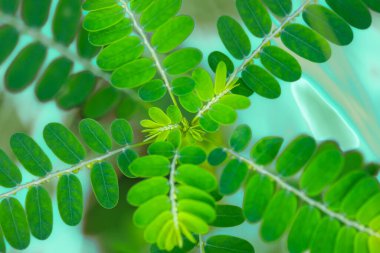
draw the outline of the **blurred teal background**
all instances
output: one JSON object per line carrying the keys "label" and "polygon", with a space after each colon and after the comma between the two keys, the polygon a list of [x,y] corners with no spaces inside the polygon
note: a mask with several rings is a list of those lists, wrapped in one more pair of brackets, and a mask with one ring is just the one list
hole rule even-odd
{"label": "blurred teal background", "polygon": [[[355,36],[353,43],[345,47],[333,46],[333,57],[326,63],[318,65],[298,58],[303,68],[303,78],[298,82],[281,84],[283,93],[278,100],[270,100],[253,95],[251,108],[240,113],[239,122],[249,124],[252,128],[255,140],[263,136],[276,135],[289,139],[301,133],[309,133],[319,140],[332,139],[337,141],[344,150],[357,149],[362,150],[367,162],[380,160],[380,24],[380,14],[373,13],[373,20],[371,28],[367,30],[354,30]],[[141,231],[130,226],[130,214],[122,197],[121,201],[124,206],[112,211],[93,209],[91,189],[88,179],[88,171],[81,171],[80,175],[88,204],[88,218],[79,226],[73,228],[63,224],[58,214],[58,210],[55,204],[54,228],[52,236],[46,241],[33,240],[26,252],[37,253],[80,253],[105,252],[109,253],[120,252],[140,253],[148,252],[141,240]],[[62,122],[69,126],[73,125],[79,114],[75,111],[65,112],[56,107],[54,103],[41,104],[35,99],[33,86],[18,94],[3,93],[4,86],[1,79],[0,92],[0,127],[1,133],[0,146],[9,151],[8,141],[11,134],[18,131],[28,132],[44,147],[41,133],[45,124],[53,121]],[[197,27],[192,36],[186,41],[186,45],[196,47],[204,52],[203,66],[207,68],[207,55],[215,50],[226,52],[216,32],[216,20],[221,15],[227,14],[238,18],[233,0],[183,0],[183,12],[196,18]],[[285,241],[268,244],[261,241],[258,232],[259,225],[242,224],[244,225],[230,229],[216,230],[211,233],[227,233],[241,236],[254,243],[257,253],[286,252]],[[31,39],[24,35],[21,41],[12,55],[0,68],[0,76],[4,75],[6,68],[19,49],[26,45]],[[242,200],[242,191],[223,201],[240,205]],[[115,244],[112,252],[99,248],[111,248],[106,246],[107,242]],[[65,165],[55,159],[56,169],[63,169]],[[16,196],[24,201],[26,193],[24,190]],[[252,37],[253,47],[259,44],[260,40]],[[49,50],[49,58],[54,58],[58,53]],[[49,23],[44,28],[44,34],[50,34]],[[25,173],[24,182],[33,178]],[[54,186],[51,184],[51,192],[54,193]],[[123,181],[127,187],[130,182]],[[82,234],[85,229],[87,235]],[[99,221],[99,217],[105,220]]]}

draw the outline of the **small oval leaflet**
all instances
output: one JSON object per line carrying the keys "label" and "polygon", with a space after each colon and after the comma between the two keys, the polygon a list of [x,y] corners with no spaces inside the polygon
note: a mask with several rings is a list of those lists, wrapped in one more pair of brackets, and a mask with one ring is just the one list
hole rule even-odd
{"label": "small oval leaflet", "polygon": [[221,194],[226,195],[232,194],[236,192],[240,187],[243,183],[246,177],[248,172],[248,168],[247,164],[243,162],[236,159],[232,159],[234,160],[229,161],[222,173],[219,184],[219,190]]}
{"label": "small oval leaflet", "polygon": [[167,179],[163,177],[154,177],[142,181],[132,186],[127,195],[127,200],[130,204],[135,206],[139,206],[153,198],[160,195],[166,195],[169,191],[170,190],[169,183]]}
{"label": "small oval leaflet", "polygon": [[142,157],[133,160],[129,167],[130,172],[134,175],[138,177],[146,177],[161,176],[165,176],[169,173],[170,163],[170,162],[166,157],[158,155],[150,155]]}
{"label": "small oval leaflet", "polygon": [[71,174],[61,176],[58,182],[57,191],[57,199],[59,212],[62,219],[67,225],[74,226],[80,223],[82,218],[83,210],[83,199],[82,186],[79,180],[76,176]]}
{"label": "small oval leaflet", "polygon": [[134,178],[135,177],[130,170],[129,167],[133,160],[134,160],[138,157],[138,153],[132,149],[126,149],[118,156],[117,160],[117,164],[121,172],[126,176],[130,178]]}
{"label": "small oval leaflet", "polygon": [[132,143],[133,141],[133,130],[130,124],[127,120],[123,119],[116,119],[112,122],[111,127],[111,131],[112,137],[117,144],[122,145],[128,145]]}
{"label": "small oval leaflet", "polygon": [[83,27],[87,30],[91,32],[93,32],[105,29],[110,27],[116,24],[121,21],[124,17],[125,13],[124,14],[124,10],[120,5],[116,5],[109,8],[102,9],[93,11],[90,11],[85,17],[83,23]]}
{"label": "small oval leaflet", "polygon": [[242,124],[242,125],[237,126],[232,133],[229,142],[230,147],[231,147],[234,151],[239,152],[243,151],[247,146],[251,140],[252,136],[252,132],[250,127],[246,124]]}
{"label": "small oval leaflet", "polygon": [[85,159],[86,153],[83,147],[79,141],[73,133],[60,123],[50,123],[46,125],[43,131],[43,136],[45,141],[49,147],[58,158],[64,162],[68,164],[76,164]]}
{"label": "small oval leaflet", "polygon": [[225,152],[223,148],[216,148],[210,152],[208,156],[208,163],[213,166],[217,166],[224,162],[227,157],[227,153]]}
{"label": "small oval leaflet", "polygon": [[195,165],[187,164],[183,165],[182,165],[177,168],[175,177],[176,181],[180,183],[198,188],[205,191],[209,192],[215,189],[217,185],[217,183],[215,177],[209,172]]}
{"label": "small oval leaflet", "polygon": [[103,154],[107,153],[112,147],[112,142],[110,138],[101,124],[100,124],[96,121],[92,119],[83,119],[79,124],[79,131],[86,144],[94,151],[98,153]]}
{"label": "small oval leaflet", "polygon": [[242,210],[240,207],[232,205],[217,205],[216,208],[216,218],[212,223],[211,225],[215,227],[234,227],[239,225],[243,223],[244,221]]}
{"label": "small oval leaflet", "polygon": [[192,145],[184,147],[179,151],[179,157],[178,159],[180,163],[185,164],[195,164],[195,165],[203,163],[206,159],[206,153],[201,147],[197,146],[190,146]]}
{"label": "small oval leaflet", "polygon": [[283,142],[283,138],[279,137],[265,137],[256,142],[252,149],[250,154],[252,158],[255,162],[256,163],[260,165],[266,165],[270,163],[274,160],[278,153],[281,147]]}
{"label": "small oval leaflet", "polygon": [[205,252],[208,253],[229,253],[234,251],[238,251],[240,253],[254,253],[255,251],[252,245],[247,241],[243,239],[236,237],[228,235],[218,235],[208,238],[208,239],[205,244]]}
{"label": "small oval leaflet", "polygon": [[110,163],[106,162],[99,162],[94,165],[91,171],[91,182],[94,193],[97,200],[101,206],[107,209],[113,208],[117,205],[119,198],[119,190],[118,179],[114,169]]}
{"label": "small oval leaflet", "polygon": [[0,185],[4,187],[9,188],[13,187],[22,182],[22,175],[19,169],[3,150],[0,149]]}
{"label": "small oval leaflet", "polygon": [[292,0],[263,0],[263,3],[268,7],[271,12],[277,16],[282,17],[284,17],[291,13],[292,7]]}
{"label": "small oval leaflet", "polygon": [[208,116],[209,115],[211,119],[220,124],[226,125],[231,124],[235,122],[237,118],[237,114],[235,110],[232,108],[228,106],[221,103],[217,103],[212,106],[208,112]]}
{"label": "small oval leaflet", "polygon": [[167,142],[159,141],[160,142],[155,142],[150,145],[149,146],[147,151],[149,155],[159,155],[164,156],[168,158],[172,158],[173,157],[175,152],[175,148],[171,142]]}
{"label": "small oval leaflet", "polygon": [[172,75],[177,75],[185,73],[193,69],[194,68],[201,62],[202,58],[202,53],[199,49],[193,48],[184,48],[174,52],[165,58],[163,62],[163,65],[167,72]]}
{"label": "small oval leaflet", "polygon": [[167,90],[162,80],[160,79],[154,79],[141,86],[138,91],[139,96],[143,101],[150,102],[154,102],[164,97],[164,96],[167,92]]}
{"label": "small oval leaflet", "polygon": [[31,232],[33,236],[40,240],[44,240],[48,238],[52,232],[53,226],[53,210],[52,203],[51,199],[47,190],[40,186],[35,186],[30,189],[27,194],[25,203],[25,207],[29,225]]}

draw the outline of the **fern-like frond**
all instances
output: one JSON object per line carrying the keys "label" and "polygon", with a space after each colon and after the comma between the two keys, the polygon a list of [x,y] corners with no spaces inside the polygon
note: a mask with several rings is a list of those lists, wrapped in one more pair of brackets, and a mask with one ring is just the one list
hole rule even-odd
{"label": "fern-like frond", "polygon": [[[240,125],[232,134],[229,147],[218,148],[211,152],[208,158],[210,164],[215,165],[220,164],[227,160],[220,178],[219,188],[221,193],[225,195],[234,194],[244,183],[245,187],[245,195],[242,205],[245,218],[248,222],[255,223],[261,221],[261,237],[268,242],[278,240],[283,234],[288,233],[288,248],[290,252],[303,252],[308,250],[312,252],[345,252],[345,249],[368,247],[369,252],[377,253],[380,245],[380,236],[378,224],[380,212],[380,204],[379,200],[380,188],[376,177],[379,167],[374,170],[364,165],[362,156],[356,151],[342,152],[336,143],[328,141],[319,144],[310,136],[302,135],[294,139],[280,152],[284,140],[279,137],[266,137],[257,141],[250,151],[250,159],[239,153],[245,150],[251,139],[250,129],[245,125]],[[355,240],[362,235],[366,236],[365,243]]]}

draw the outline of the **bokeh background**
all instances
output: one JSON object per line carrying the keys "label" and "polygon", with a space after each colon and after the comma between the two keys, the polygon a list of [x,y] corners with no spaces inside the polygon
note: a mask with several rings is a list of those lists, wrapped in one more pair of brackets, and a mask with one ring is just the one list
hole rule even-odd
{"label": "bokeh background", "polygon": [[[303,69],[303,78],[295,83],[281,83],[282,93],[280,99],[270,100],[255,95],[251,97],[252,105],[250,109],[239,113],[239,123],[246,123],[252,127],[254,140],[264,136],[275,135],[281,136],[288,140],[301,133],[307,133],[319,140],[332,139],[338,142],[343,150],[358,149],[364,154],[367,162],[380,162],[380,14],[373,13],[373,20],[371,28],[363,31],[354,29],[354,42],[345,48],[332,45],[333,56],[326,64],[315,64],[299,58]],[[132,208],[127,205],[124,197],[133,180],[121,178],[120,185],[122,193],[118,207],[112,210],[102,209],[95,203],[88,178],[88,170],[79,173],[84,189],[86,204],[85,218],[79,226],[70,227],[61,222],[56,205],[54,205],[54,228],[51,236],[46,242],[32,239],[31,246],[24,252],[37,253],[96,253],[100,252],[111,253],[148,253],[148,247],[142,240],[142,231],[134,227],[131,222]],[[35,98],[33,86],[17,94],[12,94],[4,90],[2,77],[10,61],[8,60],[0,68],[0,147],[9,152],[9,138],[13,133],[21,131],[31,134],[41,146],[45,147],[42,138],[42,130],[45,124],[54,121],[63,123],[75,129],[79,116],[78,111],[62,111],[52,102],[42,104]],[[208,69],[207,55],[214,50],[226,52],[216,32],[216,22],[219,16],[224,14],[238,17],[233,0],[184,0],[181,12],[193,16],[197,25],[193,35],[184,43],[203,50],[204,55],[203,66]],[[286,252],[286,240],[268,244],[262,241],[258,232],[259,224],[244,224],[238,227],[211,231],[215,234],[225,233],[238,235],[253,243],[258,253],[275,253]],[[240,205],[242,200],[242,191],[222,201]],[[16,48],[20,49],[31,40],[25,35]],[[65,165],[57,160],[52,160],[58,170],[66,167]],[[18,193],[17,198],[24,202],[26,191]],[[55,195],[55,182],[48,186],[51,193]],[[252,37],[253,47],[259,44],[260,40]],[[34,179],[25,173],[24,181]],[[43,33],[50,33],[48,22]],[[295,0],[295,7],[301,2]],[[275,41],[276,44],[281,45],[280,41]],[[235,62],[236,67],[240,62]]]}

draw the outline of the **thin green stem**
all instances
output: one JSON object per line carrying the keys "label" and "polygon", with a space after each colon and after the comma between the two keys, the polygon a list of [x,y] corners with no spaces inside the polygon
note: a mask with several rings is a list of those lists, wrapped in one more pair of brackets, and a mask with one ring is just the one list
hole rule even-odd
{"label": "thin green stem", "polygon": [[175,229],[177,229],[176,230],[178,234],[180,230],[179,226],[178,215],[177,202],[176,204],[177,199],[175,190],[175,175],[177,162],[178,156],[178,151],[176,151],[173,158],[171,165],[169,180],[170,190],[169,197],[171,204],[171,212],[173,216],[173,220]]}
{"label": "thin green stem", "polygon": [[296,196],[301,200],[309,205],[318,209],[323,213],[332,218],[336,219],[342,223],[347,226],[352,227],[358,231],[363,232],[371,236],[375,237],[380,238],[380,234],[372,229],[365,226],[355,221],[353,221],[344,216],[343,214],[337,213],[331,210],[322,203],[315,200],[306,195],[304,192],[294,187],[285,181],[280,177],[272,173],[262,166],[254,163],[254,162],[242,156],[231,149],[225,148],[224,150],[232,156],[241,161],[245,163],[253,170],[259,173],[268,177],[277,183],[281,188],[286,190],[292,193]]}
{"label": "thin green stem", "polygon": [[111,151],[103,155],[86,161],[82,161],[82,162],[76,165],[69,168],[53,172],[46,175],[33,181],[23,184],[19,185],[11,190],[0,195],[0,199],[6,198],[11,196],[15,194],[24,189],[27,189],[34,186],[49,182],[51,180],[59,177],[63,175],[75,172],[87,167],[94,163],[101,161],[121,153],[125,150],[129,148],[134,148],[146,145],[152,142],[142,142],[136,144],[124,146],[124,147]]}
{"label": "thin green stem", "polygon": [[205,253],[204,244],[205,244],[201,235],[199,235],[199,243],[198,241],[199,251],[201,253]]}

